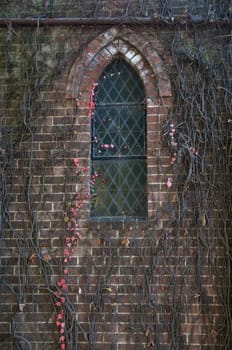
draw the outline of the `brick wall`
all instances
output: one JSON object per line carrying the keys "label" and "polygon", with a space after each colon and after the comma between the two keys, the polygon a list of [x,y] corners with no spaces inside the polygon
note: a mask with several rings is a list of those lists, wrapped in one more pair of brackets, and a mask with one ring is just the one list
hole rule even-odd
{"label": "brick wall", "polygon": [[79,17],[132,16],[171,16],[185,16],[187,13],[193,15],[201,16],[209,18],[226,17],[231,15],[230,1],[228,0],[217,1],[213,0],[172,0],[158,1],[142,0],[144,1],[134,0],[130,1],[126,0],[113,0],[109,2],[100,0],[96,1],[91,0],[81,1],[69,0],[64,2],[59,0],[51,1],[29,1],[20,3],[15,0],[11,1],[1,1],[0,6],[0,17],[7,18],[22,17],[22,18],[35,16],[44,17]]}
{"label": "brick wall", "polygon": [[[2,108],[2,212],[3,234],[1,240],[1,314],[0,329],[1,349],[29,349],[28,342],[33,350],[59,349],[60,328],[56,327],[57,311],[53,301],[57,282],[61,276],[67,279],[68,287],[67,301],[64,307],[67,327],[65,335],[68,349],[93,349],[138,350],[147,348],[160,349],[224,349],[223,333],[219,330],[224,321],[222,306],[215,285],[215,277],[208,264],[208,256],[200,242],[194,223],[196,214],[190,210],[183,225],[177,229],[174,224],[178,209],[177,194],[178,188],[170,153],[163,139],[162,130],[176,102],[173,78],[177,76],[169,45],[175,35],[174,31],[155,27],[69,27],[28,29],[12,28],[1,29],[1,76],[3,89]],[[119,52],[137,71],[145,85],[147,100],[148,146],[148,200],[149,216],[147,222],[91,222],[88,218],[88,205],[86,201],[78,214],[78,222],[82,239],[77,242],[68,269],[68,276],[63,276],[63,259],[66,233],[65,212],[67,204],[80,189],[85,195],[89,190],[89,176],[87,172],[77,177],[72,158],[78,157],[82,166],[89,166],[90,136],[89,102],[92,85],[112,58]],[[225,252],[218,242],[210,242],[210,252],[216,251],[219,258]],[[178,34],[192,42],[192,33],[184,31]],[[203,239],[209,236],[208,228],[202,223]],[[175,184],[168,190],[166,182],[169,177],[173,178]],[[175,3],[183,6],[184,1]]]}

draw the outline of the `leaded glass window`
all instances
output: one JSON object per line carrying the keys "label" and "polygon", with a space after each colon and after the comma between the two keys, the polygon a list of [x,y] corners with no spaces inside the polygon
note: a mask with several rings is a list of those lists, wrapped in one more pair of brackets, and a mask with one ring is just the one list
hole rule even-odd
{"label": "leaded glass window", "polygon": [[94,94],[94,104],[95,106],[92,118],[91,166],[92,174],[91,191],[92,195],[91,204],[91,217],[101,219],[125,219],[129,218],[142,219],[146,218],[147,208],[147,190],[146,141],[146,120],[145,93],[143,83],[133,68],[124,60],[120,58],[114,60],[104,71],[97,83]]}

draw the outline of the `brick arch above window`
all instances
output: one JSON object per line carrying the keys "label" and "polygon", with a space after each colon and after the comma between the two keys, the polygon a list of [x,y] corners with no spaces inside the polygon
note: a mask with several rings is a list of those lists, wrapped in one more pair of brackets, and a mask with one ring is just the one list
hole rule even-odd
{"label": "brick arch above window", "polygon": [[152,44],[141,35],[128,28],[114,27],[94,38],[77,58],[70,71],[66,88],[66,97],[75,99],[83,104],[88,102],[90,92],[92,87],[91,83],[98,79],[99,75],[104,69],[117,55],[121,55],[139,74],[146,88],[147,102],[153,101],[154,99],[168,97],[172,96],[170,81],[165,69],[163,62],[154,47],[161,48],[159,41],[155,39]]}

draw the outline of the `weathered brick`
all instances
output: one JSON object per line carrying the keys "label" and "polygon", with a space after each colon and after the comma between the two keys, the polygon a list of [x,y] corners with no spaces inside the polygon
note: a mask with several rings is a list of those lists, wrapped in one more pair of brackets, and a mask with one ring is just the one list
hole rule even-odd
{"label": "weathered brick", "polygon": [[[31,110],[33,117],[33,140],[25,136],[12,152],[9,174],[2,173],[7,179],[7,210],[4,214],[4,245],[1,249],[1,271],[5,288],[1,287],[1,315],[0,328],[3,335],[11,334],[11,320],[16,316],[16,330],[30,340],[33,350],[56,349],[60,346],[54,306],[51,302],[51,293],[64,270],[64,241],[67,234],[64,219],[66,204],[73,199],[77,188],[82,188],[85,195],[88,191],[89,175],[76,177],[72,158],[79,157],[81,166],[90,166],[90,148],[91,120],[88,116],[91,88],[113,57],[122,55],[136,70],[146,89],[147,121],[148,220],[141,222],[89,222],[88,204],[79,213],[80,234],[84,237],[76,245],[74,255],[68,266],[68,292],[73,303],[73,312],[80,325],[74,330],[80,333],[77,344],[73,344],[73,348],[102,350],[111,348],[117,350],[141,349],[156,347],[164,350],[171,347],[193,350],[208,349],[223,346],[216,333],[223,322],[222,317],[223,311],[209,271],[206,267],[209,254],[223,257],[216,263],[224,265],[223,248],[205,251],[210,233],[204,230],[201,239],[202,250],[198,248],[194,229],[190,229],[197,218],[190,211],[179,232],[174,231],[178,213],[177,182],[173,175],[175,168],[171,163],[171,155],[162,139],[162,126],[167,122],[169,110],[174,104],[173,96],[176,85],[175,66],[168,46],[176,35],[170,27],[146,26],[109,26],[75,27],[38,27],[37,32],[32,28],[2,28],[0,45],[5,56],[11,55],[11,65],[4,59],[0,62],[1,76],[6,76],[2,89],[4,94],[5,89],[23,89],[27,93],[25,75],[15,79],[14,74],[28,73],[23,52],[30,54],[29,38],[38,44],[34,49],[40,49],[46,57],[40,79],[50,82],[41,87],[35,109]],[[142,5],[137,2],[113,1],[96,5],[94,1],[85,1],[82,5],[72,2],[72,7],[58,0],[53,5],[53,15],[108,14],[112,15],[125,13],[127,5],[127,14],[140,13]],[[16,99],[7,107],[7,99],[2,101],[4,122],[9,125],[14,117],[21,118],[25,100],[22,94],[21,105]],[[46,242],[50,259],[39,262],[38,257],[33,260],[32,254],[38,250],[41,242]],[[167,8],[155,2],[144,2],[143,11],[151,12],[155,9],[166,15]],[[188,6],[187,1],[174,1],[170,10],[172,14],[182,13]],[[199,32],[186,27],[177,35],[189,37]],[[35,68],[27,76],[34,86],[36,75]],[[174,177],[173,188],[167,189],[167,177]],[[32,10],[42,10],[42,2],[31,6]],[[53,71],[49,72],[47,62],[54,63]],[[174,327],[175,341],[180,341],[179,345],[172,345]],[[40,52],[33,63],[40,64]],[[171,117],[181,120],[181,113]],[[210,241],[210,248],[219,242]],[[28,13],[24,2],[22,12]],[[27,129],[27,119],[22,119],[24,125]],[[13,5],[9,2],[7,10],[11,10]],[[200,286],[205,292],[202,296],[199,291]],[[19,305],[25,309],[19,313]],[[86,337],[81,331],[82,327],[86,332]],[[199,270],[200,259],[203,266]]]}

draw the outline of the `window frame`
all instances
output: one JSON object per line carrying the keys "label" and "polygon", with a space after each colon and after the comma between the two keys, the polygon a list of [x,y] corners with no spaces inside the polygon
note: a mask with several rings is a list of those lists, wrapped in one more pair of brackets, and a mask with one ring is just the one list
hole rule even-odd
{"label": "window frame", "polygon": [[[148,184],[147,171],[147,117],[146,94],[146,90],[142,79],[136,69],[121,56],[117,56],[106,66],[95,85],[93,96],[94,108],[92,112],[91,125],[91,148],[90,152],[91,166],[90,165],[91,171],[90,190],[92,197],[90,201],[89,216],[91,221],[125,221],[146,221],[148,214],[148,197],[147,188]],[[132,108],[132,104],[135,106],[142,106],[140,116],[143,128],[142,132],[143,142],[143,154],[137,155],[124,155],[120,157],[110,157],[108,151],[108,156],[103,156],[97,157],[93,155],[94,151],[94,145],[96,141],[94,133],[95,132],[94,125],[94,120],[97,108],[104,105],[97,100],[97,91],[99,91],[99,85],[103,79],[104,74],[115,64],[116,66],[117,61],[122,62],[132,73],[137,80],[142,89],[140,93],[142,96],[142,101],[134,102],[131,103],[125,100],[117,105],[117,107]],[[93,194],[94,194],[93,188],[96,184],[96,181],[104,181],[104,175],[100,174],[96,174],[93,170],[93,164],[106,161],[109,164],[115,160],[118,161],[118,166],[122,166],[124,160],[129,161],[134,160],[134,162],[141,163],[141,168],[140,172],[145,174],[145,182],[142,186],[142,190],[137,192],[144,195],[143,204],[143,215],[131,215],[133,210],[130,211],[129,215],[126,213],[122,215],[93,215],[93,210],[91,207],[94,202]],[[115,106],[117,104],[113,101],[110,103],[106,103],[105,105]],[[128,188],[128,191],[125,191],[127,197],[131,194]],[[117,192],[123,192],[121,188],[117,187]],[[137,197],[133,199],[136,203]],[[118,131],[119,138],[121,137]],[[119,208],[121,206],[117,203]],[[123,118],[120,115],[119,118]]]}

